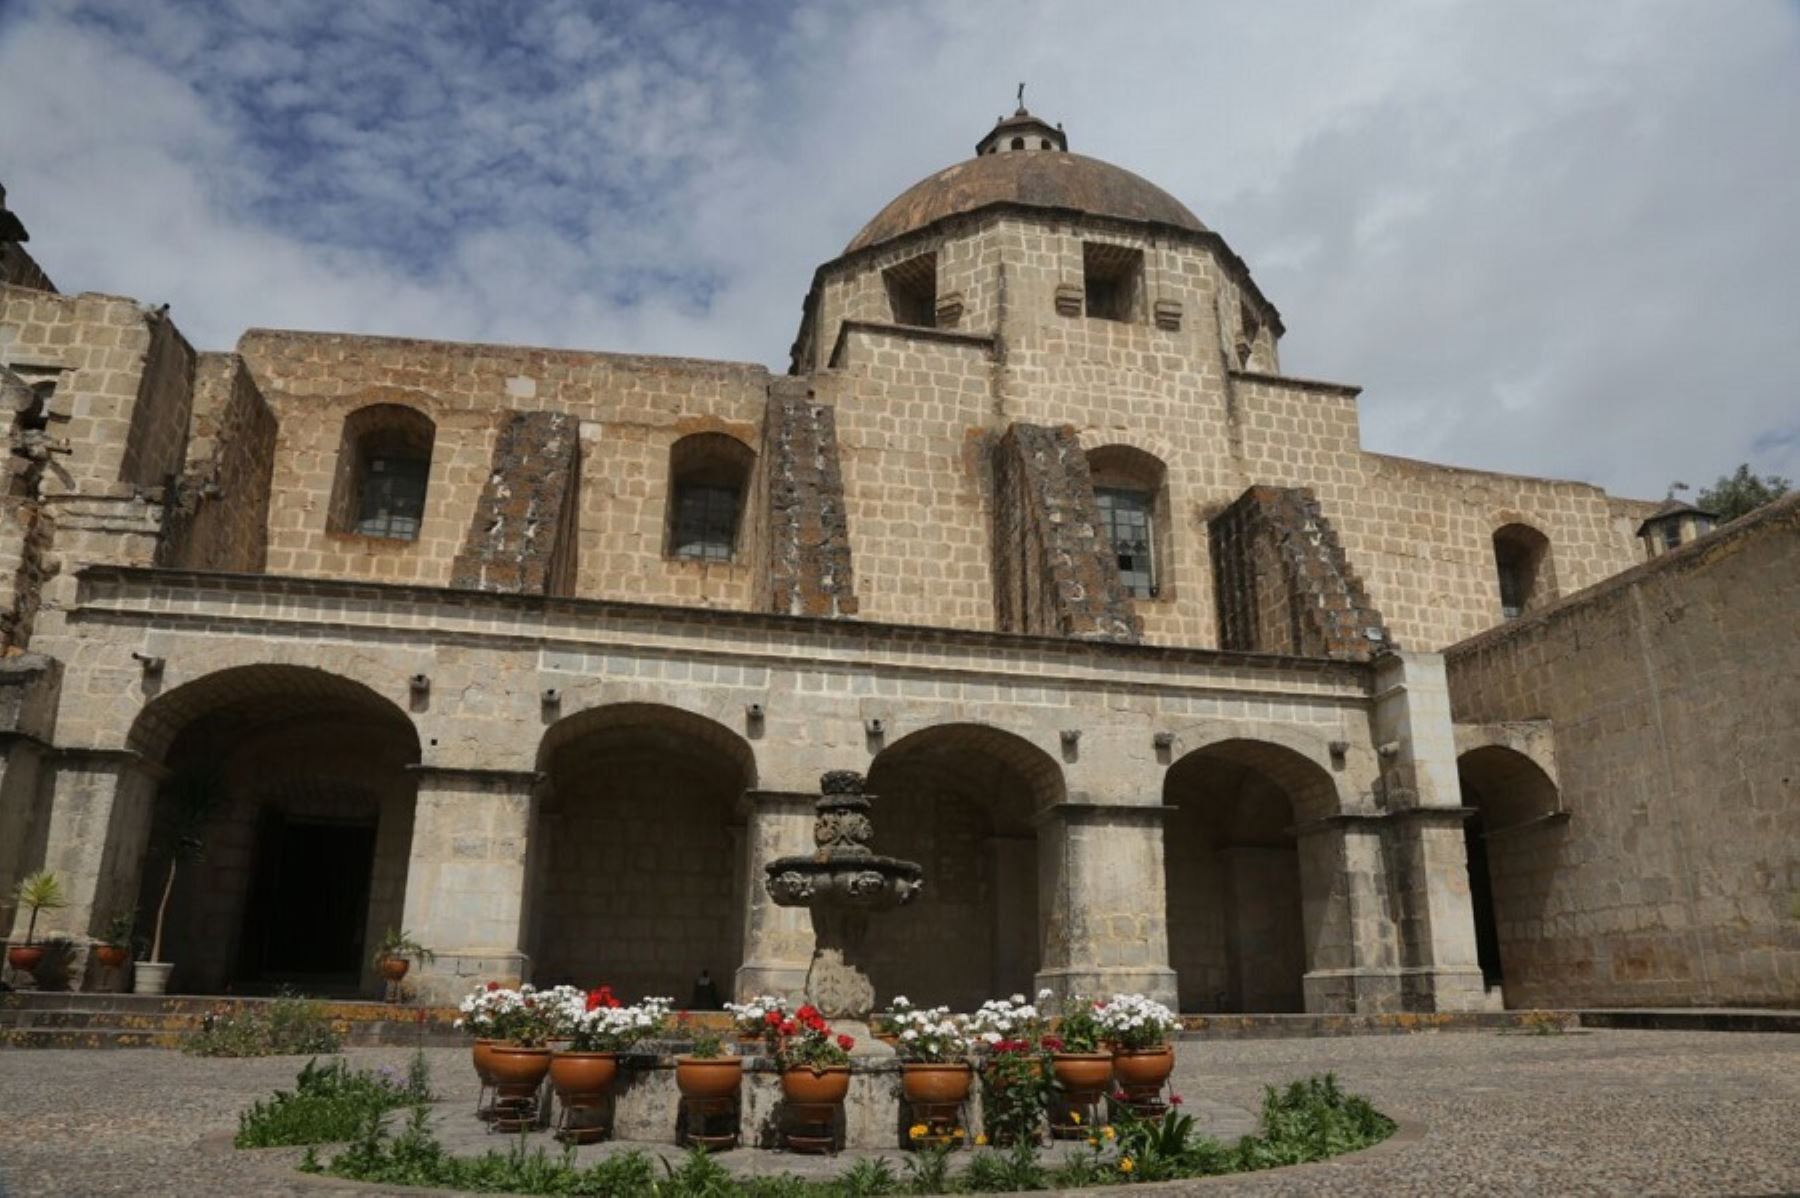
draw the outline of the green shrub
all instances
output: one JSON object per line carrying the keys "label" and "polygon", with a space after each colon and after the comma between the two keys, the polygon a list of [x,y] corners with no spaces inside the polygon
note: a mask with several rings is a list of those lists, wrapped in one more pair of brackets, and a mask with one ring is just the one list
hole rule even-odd
{"label": "green shrub", "polygon": [[416,1054],[405,1079],[395,1070],[352,1070],[342,1058],[322,1065],[313,1059],[300,1070],[294,1091],[277,1091],[269,1101],[258,1101],[240,1115],[235,1144],[241,1148],[306,1145],[349,1140],[362,1130],[370,1116],[431,1099],[427,1069],[422,1052]]}
{"label": "green shrub", "polygon": [[235,1014],[210,1017],[200,1031],[190,1037],[182,1049],[191,1055],[218,1057],[247,1057],[277,1055],[320,1055],[338,1052],[343,1042],[320,1001],[286,993],[269,1002],[248,1005]]}

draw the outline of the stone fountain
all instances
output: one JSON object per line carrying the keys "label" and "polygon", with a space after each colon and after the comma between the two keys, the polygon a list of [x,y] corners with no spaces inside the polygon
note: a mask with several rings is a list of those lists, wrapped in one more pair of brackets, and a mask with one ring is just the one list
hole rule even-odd
{"label": "stone fountain", "polygon": [[766,888],[777,905],[810,908],[815,932],[815,948],[806,979],[806,997],[834,1026],[856,1039],[855,1057],[892,1056],[892,1050],[872,1037],[867,1022],[875,1002],[875,990],[864,969],[864,947],[870,914],[908,904],[924,884],[921,864],[877,855],[871,850],[873,796],[864,793],[864,776],[853,771],[833,771],[823,774],[814,827],[815,850],[811,855],[783,857],[767,864]]}

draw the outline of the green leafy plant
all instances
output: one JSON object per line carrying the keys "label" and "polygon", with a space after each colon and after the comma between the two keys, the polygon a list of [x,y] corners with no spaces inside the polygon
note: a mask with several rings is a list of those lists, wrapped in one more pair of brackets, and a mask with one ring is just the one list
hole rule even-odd
{"label": "green leafy plant", "polygon": [[1267,1086],[1261,1116],[1262,1134],[1240,1141],[1238,1166],[1246,1170],[1307,1162],[1366,1147],[1391,1135],[1394,1124],[1360,1097],[1344,1094],[1332,1073],[1293,1082],[1283,1090]]}
{"label": "green leafy plant", "polygon": [[725,1055],[722,1034],[709,1026],[695,1021],[689,1013],[683,1011],[677,1018],[677,1030],[681,1038],[688,1040],[690,1044],[689,1055],[696,1059],[716,1059]]}
{"label": "green leafy plant", "polygon": [[1101,1050],[1105,1035],[1094,1001],[1076,994],[1065,1001],[1054,1039],[1061,1047],[1052,1047],[1052,1051],[1071,1053],[1094,1053]]}
{"label": "green leafy plant", "polygon": [[20,881],[14,892],[13,899],[17,910],[29,910],[30,914],[25,941],[28,946],[34,943],[35,927],[40,911],[60,909],[68,905],[58,878],[54,872],[41,871],[27,876]]}
{"label": "green leafy plant", "polygon": [[419,942],[406,930],[389,929],[380,940],[374,954],[374,959],[377,963],[386,958],[397,958],[413,960],[422,966],[435,960],[434,952]]}
{"label": "green leafy plant", "polygon": [[1034,1144],[1047,1107],[1051,1086],[1046,1058],[1035,1044],[1022,1040],[1008,1040],[993,1044],[982,1064],[979,1076],[982,1089],[984,1128],[989,1140],[996,1144]]}
{"label": "green leafy plant", "polygon": [[250,1004],[237,1011],[208,1017],[200,1030],[190,1037],[182,1049],[193,1056],[240,1057],[336,1053],[343,1042],[319,1001],[285,993],[270,1001]]}
{"label": "green leafy plant", "polygon": [[858,1161],[838,1178],[838,1183],[844,1198],[876,1198],[899,1193],[899,1180],[888,1160],[883,1157]]}
{"label": "green leafy plant", "polygon": [[204,853],[205,836],[215,815],[228,798],[220,776],[212,771],[178,773],[164,788],[163,795],[167,813],[162,835],[162,848],[168,860],[168,870],[156,913],[149,962],[160,965],[166,916],[180,864],[202,860]]}
{"label": "green leafy plant", "polygon": [[800,1007],[793,1016],[783,1021],[776,1033],[775,1055],[781,1069],[806,1068],[816,1071],[849,1064],[849,1050],[854,1047],[854,1038],[847,1035],[834,1034],[829,1023],[813,1005],[807,1004]]}
{"label": "green leafy plant", "polygon": [[133,945],[136,928],[137,913],[135,909],[127,909],[115,913],[108,921],[100,939],[103,944],[114,947],[128,948]]}
{"label": "green leafy plant", "polygon": [[951,1153],[956,1150],[952,1144],[932,1144],[913,1150],[903,1162],[906,1173],[906,1189],[915,1195],[944,1194],[949,1190]]}
{"label": "green leafy plant", "polygon": [[318,1144],[348,1140],[359,1133],[370,1115],[430,1100],[428,1067],[422,1052],[416,1054],[404,1079],[397,1070],[353,1070],[342,1058],[321,1064],[316,1058],[308,1061],[298,1074],[294,1091],[277,1091],[271,1099],[257,1102],[240,1114],[235,1144],[243,1148]]}

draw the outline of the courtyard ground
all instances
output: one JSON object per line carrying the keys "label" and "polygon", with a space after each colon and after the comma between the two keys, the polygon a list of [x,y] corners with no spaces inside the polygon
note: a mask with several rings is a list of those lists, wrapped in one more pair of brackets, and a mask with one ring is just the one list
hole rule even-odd
{"label": "courtyard ground", "polygon": [[[1176,1082],[1194,1114],[1223,1134],[1246,1128],[1264,1085],[1328,1070],[1404,1123],[1403,1140],[1341,1162],[1185,1185],[1204,1193],[1424,1195],[1467,1194],[1764,1194],[1800,1191],[1800,1040],[1792,1036],[1733,1033],[1584,1031],[1554,1037],[1484,1032],[1181,1044]],[[290,1172],[298,1151],[239,1152],[226,1146],[239,1109],[276,1088],[291,1086],[299,1059],[211,1060],[152,1050],[0,1050],[0,1195],[300,1195],[350,1191]],[[466,1050],[427,1049],[449,1142],[459,1150],[502,1145],[502,1137],[481,1135],[466,1114],[475,1098]],[[356,1064],[406,1064],[404,1049],[356,1049],[349,1054]],[[723,1158],[742,1167],[785,1168],[795,1160],[741,1151]]]}

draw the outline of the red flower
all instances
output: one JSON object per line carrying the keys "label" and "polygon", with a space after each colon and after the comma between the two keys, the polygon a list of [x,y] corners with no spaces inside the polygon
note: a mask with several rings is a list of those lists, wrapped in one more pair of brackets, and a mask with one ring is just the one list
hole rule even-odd
{"label": "red flower", "polygon": [[1064,1047],[1064,1042],[1061,1038],[1052,1036],[1046,1036],[1041,1039],[1042,1046],[1047,1050],[1053,1053],[1059,1053],[1063,1051]]}
{"label": "red flower", "polygon": [[1174,1106],[1178,1106],[1182,1105],[1183,1100],[1180,1094],[1173,1094],[1170,1098],[1170,1104]]}
{"label": "red flower", "polygon": [[853,1037],[841,1033],[837,1038],[837,1042],[840,1049],[847,1053],[854,1047],[855,1041]]}
{"label": "red flower", "polygon": [[818,1018],[820,1014],[816,1007],[809,1003],[801,1006],[796,1013],[799,1019],[810,1023],[813,1020]]}
{"label": "red flower", "polygon": [[797,1024],[792,1020],[787,1020],[782,1023],[780,1027],[781,1034],[785,1036],[792,1036],[796,1034],[798,1030]]}
{"label": "red flower", "polygon": [[486,990],[491,993],[497,991],[501,988],[499,981],[489,981],[486,985]]}
{"label": "red flower", "polygon": [[776,1011],[769,1011],[764,1018],[766,1025],[773,1028],[780,1028],[783,1023],[782,1017],[780,1013]]}

